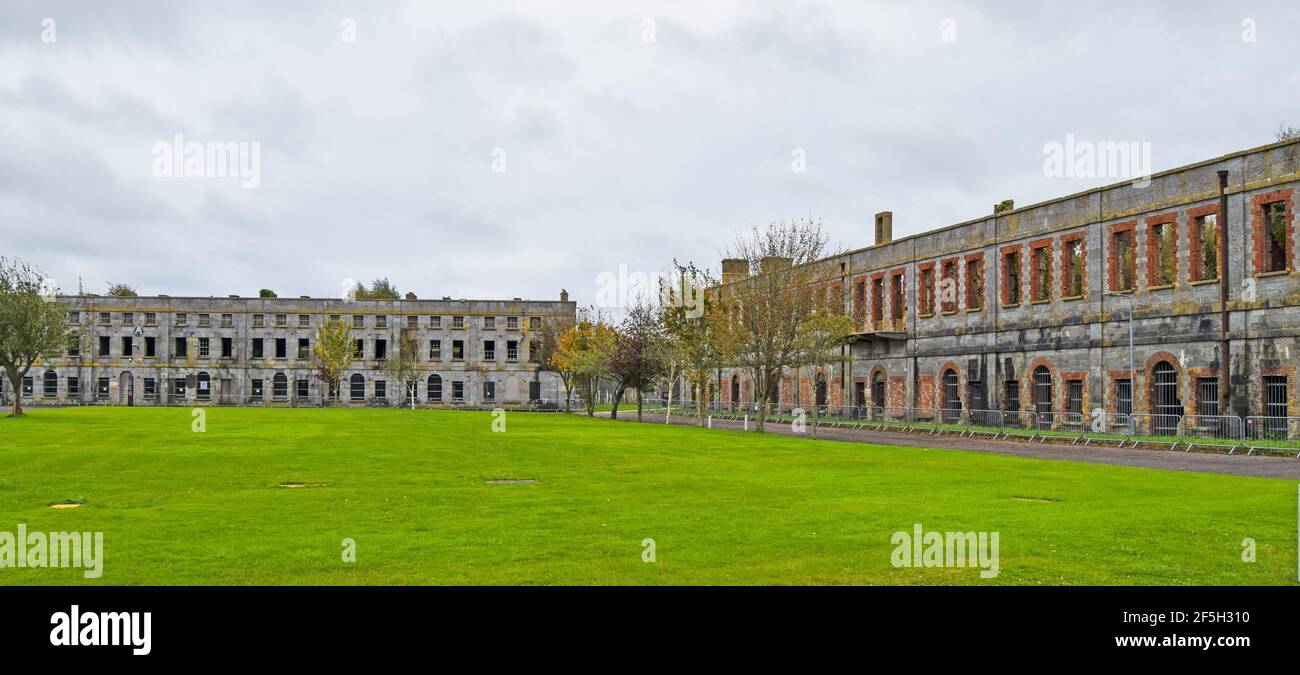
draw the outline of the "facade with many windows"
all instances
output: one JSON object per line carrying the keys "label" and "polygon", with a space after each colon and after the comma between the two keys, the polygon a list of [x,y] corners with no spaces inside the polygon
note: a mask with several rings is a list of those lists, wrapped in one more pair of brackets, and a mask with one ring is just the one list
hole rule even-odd
{"label": "facade with many windows", "polygon": [[[1300,257],[1295,200],[1300,190],[1300,141],[1285,141],[1158,173],[1145,182],[1125,182],[1015,209],[892,241],[892,213],[877,214],[875,245],[818,261],[820,291],[851,314],[858,329],[844,361],[801,378],[785,377],[768,399],[788,404],[944,410],[956,420],[961,410],[1087,415],[1099,411],[1177,417],[1222,415],[1300,417],[1296,367],[1300,360]],[[1219,236],[1227,236],[1230,410],[1219,410],[1220,308]],[[710,395],[724,404],[759,401],[744,371],[724,369]],[[742,261],[723,261],[723,284],[747,271]],[[1227,170],[1227,214],[1220,214],[1219,171]],[[1130,377],[1129,306],[1133,309],[1133,371]]]}
{"label": "facade with many windows", "polygon": [[[407,383],[392,382],[386,364],[402,334],[420,347],[413,381],[418,405],[506,406],[532,405],[564,398],[558,376],[541,370],[531,357],[543,321],[574,318],[577,306],[562,293],[560,301],[422,300],[351,300],[331,299],[60,296],[57,300],[67,306],[70,326],[78,336],[61,357],[37,362],[18,386],[18,394],[26,405],[100,404],[127,405],[170,404],[319,405],[325,402],[377,406],[409,404]],[[327,321],[340,321],[349,326],[355,343],[353,367],[344,374],[334,402],[311,364],[317,328]],[[1,394],[14,396],[11,385]]]}

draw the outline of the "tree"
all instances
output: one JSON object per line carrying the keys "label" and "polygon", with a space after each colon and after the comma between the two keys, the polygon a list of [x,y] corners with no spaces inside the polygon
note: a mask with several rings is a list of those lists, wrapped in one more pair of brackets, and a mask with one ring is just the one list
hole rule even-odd
{"label": "tree", "polygon": [[398,337],[385,362],[384,369],[392,381],[403,386],[412,409],[415,409],[416,399],[416,389],[419,376],[419,344],[418,333],[413,329],[403,326],[399,331]]}
{"label": "tree", "polygon": [[323,323],[317,330],[312,351],[312,363],[318,378],[325,386],[324,400],[328,400],[330,396],[337,396],[343,373],[352,365],[355,347],[349,326],[340,320],[332,319]]}
{"label": "tree", "polygon": [[125,283],[115,283],[109,282],[107,295],[119,297],[137,297],[137,293],[133,287]]}
{"label": "tree", "polygon": [[1284,141],[1292,140],[1300,138],[1300,128],[1292,127],[1287,126],[1285,123],[1279,123],[1278,129],[1275,132],[1275,140],[1279,142]]}
{"label": "tree", "polygon": [[564,408],[568,413],[573,388],[575,384],[575,374],[565,367],[565,362],[556,358],[559,353],[561,340],[575,324],[575,320],[565,317],[545,317],[540,328],[534,337],[535,341],[530,349],[530,359],[537,363],[539,372],[554,372],[560,379],[565,393]]}
{"label": "tree", "polygon": [[259,290],[258,298],[262,298],[271,299],[279,297],[273,290],[264,288]]}
{"label": "tree", "polygon": [[[723,299],[716,294],[709,298],[705,291],[716,283],[709,273],[691,263],[683,265],[674,259],[672,270],[660,293],[662,306],[661,313],[664,329],[659,348],[660,352],[661,372],[669,374],[669,388],[679,375],[683,376],[692,390],[696,405],[697,423],[704,426],[704,407],[708,384],[714,372],[725,364],[735,340],[729,333],[730,326]],[[669,407],[665,421],[670,421],[671,411]]]}
{"label": "tree", "polygon": [[355,286],[354,297],[358,300],[396,300],[402,298],[396,287],[385,276],[384,278],[372,280],[370,287],[366,288],[363,284],[359,283]]}
{"label": "tree", "polygon": [[[812,315],[799,324],[797,332],[794,368],[796,383],[799,379],[801,367],[809,368],[810,376],[814,377],[817,367],[847,360],[847,356],[843,349],[854,331],[854,323],[852,317],[844,313],[842,305],[822,310],[815,310]],[[814,397],[813,408],[812,438],[816,439],[820,412],[817,402]]]}
{"label": "tree", "polygon": [[657,345],[663,340],[663,322],[660,314],[661,308],[646,302],[640,302],[632,307],[616,331],[616,342],[609,368],[611,379],[614,383],[614,396],[610,419],[617,419],[618,407],[624,394],[629,387],[636,390],[638,422],[643,420],[643,391],[657,380],[662,368],[659,358],[661,351]]}
{"label": "tree", "polygon": [[588,416],[594,416],[595,398],[600,381],[608,375],[611,361],[616,348],[616,331],[604,318],[592,311],[587,313],[561,337],[557,352],[553,357],[559,368],[573,373],[575,380],[583,389],[585,397],[584,403]]}
{"label": "tree", "polygon": [[12,404],[12,417],[23,416],[21,404],[21,382],[38,359],[53,357],[66,347],[75,334],[68,330],[66,308],[55,301],[58,291],[43,271],[17,259],[11,260],[0,257],[0,363],[14,393]]}
{"label": "tree", "polygon": [[826,252],[827,242],[820,221],[797,220],[770,224],[765,230],[754,228],[748,236],[740,235],[727,254],[729,258],[745,260],[749,272],[746,276],[716,290],[720,298],[727,306],[731,326],[728,330],[735,338],[730,361],[747,372],[752,379],[756,401],[760,401],[756,430],[763,432],[772,392],[782,371],[796,362],[800,324],[811,315],[815,298],[809,291],[815,281],[836,274],[838,270],[821,269]]}

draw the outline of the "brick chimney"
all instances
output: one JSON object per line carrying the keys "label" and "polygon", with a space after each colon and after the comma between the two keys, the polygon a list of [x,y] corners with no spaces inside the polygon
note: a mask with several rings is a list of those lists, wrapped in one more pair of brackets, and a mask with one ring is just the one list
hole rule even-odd
{"label": "brick chimney", "polygon": [[874,231],[874,245],[878,246],[892,242],[892,211],[883,211],[875,214]]}
{"label": "brick chimney", "polygon": [[722,284],[729,284],[744,278],[748,275],[749,269],[747,260],[743,259],[723,259],[721,264],[722,266]]}

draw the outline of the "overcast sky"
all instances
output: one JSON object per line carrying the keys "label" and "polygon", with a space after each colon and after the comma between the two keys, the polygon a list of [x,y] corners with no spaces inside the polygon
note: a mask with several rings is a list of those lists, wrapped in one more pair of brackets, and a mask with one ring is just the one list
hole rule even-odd
{"label": "overcast sky", "polygon": [[[384,276],[422,297],[554,298],[563,286],[582,304],[593,302],[601,272],[662,270],[675,257],[713,266],[740,229],[806,215],[822,218],[835,244],[848,248],[869,245],[871,214],[889,208],[899,237],[984,215],[1005,197],[1024,205],[1116,180],[1045,176],[1044,144],[1063,140],[1149,142],[1155,171],[1270,142],[1279,123],[1300,124],[1300,3],[1084,2],[519,2],[5,2],[0,6],[0,255],[23,257],[47,269],[65,291],[104,292],[108,282],[131,283],[142,294],[251,295],[264,286],[289,295],[338,296],[342,279]],[[240,179],[160,175],[154,149],[178,135],[187,141],[258,143],[260,184],[244,188]]]}

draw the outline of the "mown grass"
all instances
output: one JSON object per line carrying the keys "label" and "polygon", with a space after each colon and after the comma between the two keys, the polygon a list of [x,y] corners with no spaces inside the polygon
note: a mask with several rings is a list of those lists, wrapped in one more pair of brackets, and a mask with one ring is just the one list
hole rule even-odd
{"label": "mown grass", "polygon": [[[0,418],[0,531],[14,532],[21,521],[29,531],[104,531],[104,576],[88,581],[79,570],[0,568],[0,584],[1280,584],[1296,582],[1296,484],[1290,481],[1143,469],[942,450],[870,445],[668,425],[620,423],[561,414],[508,413],[506,433],[493,433],[491,412],[363,409],[207,409],[206,433],[193,433],[189,408],[80,408],[30,411],[26,418]],[[974,569],[894,568],[890,562],[892,533],[911,530],[918,522],[928,531],[998,531],[1002,573],[986,581]],[[1242,541],[1255,540],[1257,563],[1242,562]],[[341,560],[343,539],[356,541],[356,563]],[[642,541],[655,539],[656,562],[642,562]],[[78,509],[48,508],[64,500],[85,500]],[[535,484],[488,484],[498,479],[537,479]]]}

